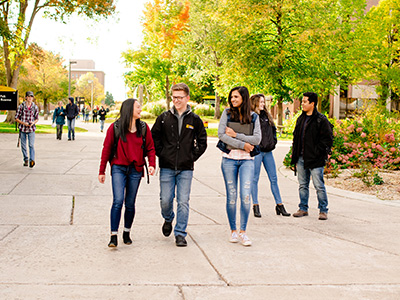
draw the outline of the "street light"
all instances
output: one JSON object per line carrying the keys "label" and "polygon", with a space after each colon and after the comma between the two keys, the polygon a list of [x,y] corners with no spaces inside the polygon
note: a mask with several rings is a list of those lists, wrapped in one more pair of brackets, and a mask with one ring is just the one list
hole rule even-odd
{"label": "street light", "polygon": [[69,61],[69,78],[68,93],[68,97],[72,96],[71,95],[71,64],[77,64],[77,61]]}
{"label": "street light", "polygon": [[93,86],[94,82],[92,80],[88,80],[88,83],[92,84],[91,85],[91,109],[93,112]]}

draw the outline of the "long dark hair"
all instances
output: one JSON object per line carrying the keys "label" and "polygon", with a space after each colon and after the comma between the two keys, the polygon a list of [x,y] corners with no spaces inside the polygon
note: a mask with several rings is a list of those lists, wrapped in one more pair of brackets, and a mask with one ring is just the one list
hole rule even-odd
{"label": "long dark hair", "polygon": [[[255,94],[250,97],[251,106],[251,110],[257,113],[258,115],[261,112],[259,108],[260,98],[264,98],[264,101],[267,102],[266,101],[265,96],[262,94]],[[275,126],[272,116],[268,110],[267,107],[267,106],[265,102],[264,108],[263,110],[267,115],[269,122],[269,123],[271,126]]]}
{"label": "long dark hair", "polygon": [[[131,126],[131,123],[133,119],[134,107],[134,103],[139,100],[135,99],[129,98],[122,103],[118,119],[119,124],[120,136],[123,141],[126,142],[126,134],[128,133]],[[139,138],[141,135],[141,128],[140,119],[136,119],[136,133]]]}
{"label": "long dark hair", "polygon": [[[236,122],[238,121],[242,124],[250,124],[251,122],[251,113],[249,97],[249,92],[247,88],[243,86],[237,86],[239,87],[235,87],[229,92],[228,101],[230,108],[229,112],[231,113],[231,120]],[[233,91],[238,91],[242,98],[242,104],[237,108],[233,106],[231,100]]]}

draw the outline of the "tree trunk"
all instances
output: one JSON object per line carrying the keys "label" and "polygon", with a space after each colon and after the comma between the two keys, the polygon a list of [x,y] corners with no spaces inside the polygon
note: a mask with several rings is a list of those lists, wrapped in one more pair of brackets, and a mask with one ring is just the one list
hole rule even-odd
{"label": "tree trunk", "polygon": [[[220,108],[220,98],[218,93],[216,89],[215,92],[215,106],[214,119],[220,119],[221,115]],[[214,84],[216,84],[213,86],[217,87],[219,82],[219,78],[218,74],[215,78]]]}
{"label": "tree trunk", "polygon": [[283,105],[282,100],[284,99],[280,98],[278,100],[278,108],[277,115],[278,125],[282,125],[283,123]]}
{"label": "tree trunk", "polygon": [[143,85],[141,84],[140,83],[138,88],[139,90],[139,102],[142,107],[143,103]]}
{"label": "tree trunk", "polygon": [[170,87],[169,78],[167,74],[166,79],[166,83],[165,87],[166,89],[165,94],[166,94],[167,110],[171,109],[170,108],[170,102],[171,100],[169,91]]}

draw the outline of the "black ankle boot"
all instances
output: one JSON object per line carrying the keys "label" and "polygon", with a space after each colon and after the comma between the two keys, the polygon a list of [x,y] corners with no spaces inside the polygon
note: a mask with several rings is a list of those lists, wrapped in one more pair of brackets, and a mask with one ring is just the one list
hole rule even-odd
{"label": "black ankle boot", "polygon": [[111,237],[110,241],[108,245],[108,247],[117,247],[118,244],[117,235],[111,235]]}
{"label": "black ankle boot", "polygon": [[281,205],[276,205],[276,214],[278,215],[282,214],[282,216],[286,216],[287,217],[291,215],[291,214],[286,211],[284,206],[283,204]]}
{"label": "black ankle boot", "polygon": [[262,218],[261,217],[260,209],[258,204],[254,204],[256,205],[253,205],[253,208],[254,216],[258,218]]}
{"label": "black ankle boot", "polygon": [[124,230],[123,235],[123,242],[128,245],[132,244],[132,241],[130,237],[130,232],[125,232]]}

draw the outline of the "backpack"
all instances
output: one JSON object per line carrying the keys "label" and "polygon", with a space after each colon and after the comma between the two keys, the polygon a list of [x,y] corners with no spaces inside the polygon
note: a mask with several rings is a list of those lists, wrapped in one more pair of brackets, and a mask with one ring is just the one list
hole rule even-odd
{"label": "backpack", "polygon": [[[143,143],[142,144],[143,153],[144,165],[146,170],[147,176],[147,182],[149,185],[149,174],[147,164],[145,158],[147,156],[146,149],[146,143],[147,125],[144,121],[140,121],[141,129],[141,134]],[[109,158],[109,163],[111,164],[112,159],[116,156],[118,142],[119,142],[120,135],[119,126],[119,120],[118,120],[113,123],[114,133],[114,143],[112,149],[111,154]]]}
{"label": "backpack", "polygon": [[[319,132],[321,127],[321,122],[324,120],[326,120],[330,126],[331,130],[331,134],[330,136],[332,143],[333,141],[333,132],[334,126],[327,118],[324,114],[319,113],[317,118],[317,122],[318,130]],[[327,155],[328,155],[332,154],[331,147],[328,148],[330,149],[326,149]]]}

